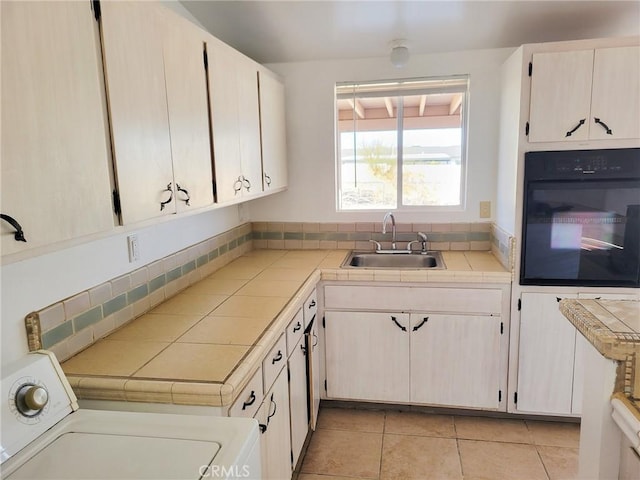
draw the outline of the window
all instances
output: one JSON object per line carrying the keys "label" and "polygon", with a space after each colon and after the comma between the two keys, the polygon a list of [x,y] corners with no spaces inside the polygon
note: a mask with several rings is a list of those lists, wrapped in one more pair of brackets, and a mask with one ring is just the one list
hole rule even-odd
{"label": "window", "polygon": [[461,209],[464,199],[464,182],[466,139],[466,108],[468,93],[468,75],[442,78],[415,79],[359,83],[341,83],[336,85],[338,210],[425,209]]}

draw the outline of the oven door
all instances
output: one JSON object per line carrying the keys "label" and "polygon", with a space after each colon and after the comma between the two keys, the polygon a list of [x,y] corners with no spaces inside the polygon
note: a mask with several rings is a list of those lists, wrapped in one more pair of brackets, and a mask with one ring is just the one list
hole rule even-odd
{"label": "oven door", "polygon": [[607,286],[630,287],[640,287],[640,180],[636,178],[631,179],[553,180],[532,181],[525,183],[525,188],[520,285]]}

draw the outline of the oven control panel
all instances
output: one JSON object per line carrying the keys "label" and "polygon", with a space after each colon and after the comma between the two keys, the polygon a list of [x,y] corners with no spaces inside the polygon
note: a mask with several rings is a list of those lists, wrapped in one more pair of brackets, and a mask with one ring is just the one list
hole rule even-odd
{"label": "oven control panel", "polygon": [[636,179],[640,177],[640,148],[627,148],[623,149],[564,151],[538,151],[525,153],[525,178],[530,181],[545,180],[555,181],[560,180],[619,179]]}
{"label": "oven control panel", "polygon": [[78,408],[77,401],[54,355],[49,352],[41,351],[29,354],[20,360],[4,368],[2,372],[2,394],[0,436],[0,463],[11,457],[26,445]]}

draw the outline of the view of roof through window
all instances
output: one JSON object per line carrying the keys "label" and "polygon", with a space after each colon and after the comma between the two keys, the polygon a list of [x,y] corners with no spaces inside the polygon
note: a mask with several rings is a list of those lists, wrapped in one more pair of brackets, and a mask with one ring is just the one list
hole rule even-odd
{"label": "view of roof through window", "polygon": [[365,209],[393,209],[405,207],[448,207],[461,205],[462,197],[464,127],[463,115],[468,81],[467,76],[415,81],[356,84],[341,84],[336,87],[338,162],[338,210]]}

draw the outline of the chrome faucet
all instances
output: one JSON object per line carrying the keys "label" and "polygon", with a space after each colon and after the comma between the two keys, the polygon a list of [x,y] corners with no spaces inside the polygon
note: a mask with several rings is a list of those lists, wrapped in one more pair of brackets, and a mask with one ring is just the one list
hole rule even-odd
{"label": "chrome faucet", "polygon": [[382,223],[382,234],[386,234],[386,228],[387,222],[389,218],[391,219],[392,227],[392,245],[391,243],[392,250],[396,250],[396,227],[395,218],[392,212],[387,212],[384,217]]}

